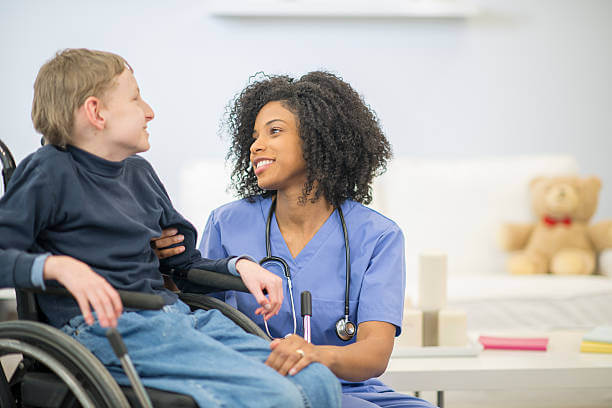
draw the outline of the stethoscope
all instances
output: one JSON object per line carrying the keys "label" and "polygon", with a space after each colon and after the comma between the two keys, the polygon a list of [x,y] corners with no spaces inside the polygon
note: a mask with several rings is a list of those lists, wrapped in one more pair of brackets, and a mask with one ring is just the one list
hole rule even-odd
{"label": "stethoscope", "polygon": [[[344,237],[346,265],[346,280],[345,295],[344,316],[339,319],[335,325],[336,333],[339,338],[344,341],[348,341],[352,339],[356,332],[356,325],[349,320],[349,301],[350,279],[351,271],[349,242],[347,229],[341,208],[337,207],[343,231]],[[267,216],[265,236],[266,244],[266,256],[258,263],[263,266],[266,262],[275,262],[280,265],[287,280],[292,310],[293,326],[293,334],[296,334],[297,328],[295,307],[293,295],[291,275],[289,266],[285,260],[280,257],[271,255],[270,231],[271,219],[276,207],[276,200],[272,198],[272,202]],[[264,319],[264,323],[267,334],[272,337],[269,331],[267,323]]]}

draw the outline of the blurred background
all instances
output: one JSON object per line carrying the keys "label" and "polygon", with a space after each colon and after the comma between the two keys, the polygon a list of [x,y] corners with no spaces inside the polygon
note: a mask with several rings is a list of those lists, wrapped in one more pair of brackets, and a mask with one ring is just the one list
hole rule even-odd
{"label": "blurred background", "polygon": [[[298,75],[319,68],[337,73],[354,86],[377,113],[397,155],[430,158],[464,158],[532,154],[568,153],[576,158],[583,174],[596,174],[603,179],[601,203],[595,219],[612,217],[612,39],[612,2],[608,0],[472,0],[480,12],[457,18],[379,18],[221,17],[210,14],[210,0],[165,1],[62,1],[4,0],[0,2],[0,136],[12,150],[18,162],[39,146],[39,137],[33,129],[30,118],[32,86],[39,67],[57,51],[69,47],[85,47],[115,52],[126,58],[133,67],[143,95],[157,113],[150,127],[152,149],[143,155],[153,163],[179,210],[184,205],[178,196],[180,168],[203,157],[224,157],[228,143],[217,132],[227,103],[256,72]],[[207,215],[192,221],[201,229]]]}

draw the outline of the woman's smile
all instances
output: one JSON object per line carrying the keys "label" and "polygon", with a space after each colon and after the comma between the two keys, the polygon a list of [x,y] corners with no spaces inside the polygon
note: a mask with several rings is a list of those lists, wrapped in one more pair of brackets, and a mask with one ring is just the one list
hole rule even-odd
{"label": "woman's smile", "polygon": [[258,175],[264,171],[274,163],[274,160],[268,159],[258,159],[254,161],[254,170],[256,175]]}

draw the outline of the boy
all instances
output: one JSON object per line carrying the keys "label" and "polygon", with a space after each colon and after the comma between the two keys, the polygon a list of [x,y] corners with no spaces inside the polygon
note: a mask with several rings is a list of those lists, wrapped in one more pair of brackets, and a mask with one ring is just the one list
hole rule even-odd
{"label": "boy", "polygon": [[[302,375],[283,377],[263,364],[269,353],[269,343],[245,333],[217,311],[198,311],[194,313],[171,292],[165,290],[159,268],[183,270],[195,267],[240,275],[259,303],[258,313],[268,318],[277,312],[283,297],[279,279],[250,260],[242,258],[204,260],[195,248],[195,229],[173,207],[162,184],[148,162],[134,154],[149,150],[147,124],[154,116],[152,109],[142,99],[131,68],[122,57],[109,53],[82,49],[69,49],[59,53],[42,67],[35,82],[32,115],[34,126],[45,138],[47,145],[29,156],[19,165],[0,204],[0,287],[45,287],[45,280],[54,280],[65,286],[76,299],[42,295],[37,296],[41,309],[51,324],[71,335],[91,350],[107,367],[120,384],[130,384],[105,337],[103,327],[116,326],[122,335],[145,386],[191,395],[202,406],[335,406],[339,404],[339,388],[336,378],[320,364]],[[160,264],[149,242],[167,227],[174,227],[185,237],[186,251]],[[114,288],[162,295],[167,303],[162,311],[124,311]],[[262,289],[268,290],[269,299],[263,296]]]}

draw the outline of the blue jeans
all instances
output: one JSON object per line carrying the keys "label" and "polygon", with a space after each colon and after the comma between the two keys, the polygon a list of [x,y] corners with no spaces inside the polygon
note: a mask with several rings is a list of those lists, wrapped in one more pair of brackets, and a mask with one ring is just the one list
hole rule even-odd
{"label": "blue jeans", "polygon": [[[119,318],[117,328],[123,338],[132,361],[145,386],[190,395],[202,407],[340,407],[340,385],[335,376],[323,365],[314,363],[294,376],[283,377],[264,363],[270,352],[268,342],[256,336],[248,334],[216,310],[191,312],[188,306],[180,301],[159,311],[136,311],[124,312]],[[87,347],[107,368],[120,385],[129,385],[129,381],[105,336],[105,330],[96,323],[89,327],[81,316],[77,316],[61,329]]]}

